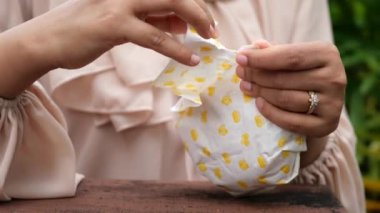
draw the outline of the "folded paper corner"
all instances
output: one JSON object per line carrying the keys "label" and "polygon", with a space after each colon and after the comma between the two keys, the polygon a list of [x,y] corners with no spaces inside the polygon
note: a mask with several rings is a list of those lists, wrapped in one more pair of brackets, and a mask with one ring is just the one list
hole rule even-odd
{"label": "folded paper corner", "polygon": [[202,100],[201,102],[200,96],[199,96],[194,99],[190,99],[183,97],[180,98],[177,102],[171,109],[171,111],[176,112],[181,112],[186,110],[191,107],[198,107],[202,105]]}

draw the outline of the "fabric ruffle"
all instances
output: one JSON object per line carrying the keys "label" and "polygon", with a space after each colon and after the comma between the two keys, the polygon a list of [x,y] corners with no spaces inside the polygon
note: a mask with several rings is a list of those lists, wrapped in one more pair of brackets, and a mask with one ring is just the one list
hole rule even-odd
{"label": "fabric ruffle", "polygon": [[[172,120],[172,115],[168,107],[165,104],[174,102],[172,95],[166,91],[152,87],[151,84],[168,62],[168,58],[164,57],[153,51],[131,44],[126,44],[114,48],[89,65],[77,70],[56,70],[49,74],[49,81],[52,91],[52,96],[59,104],[68,108],[83,112],[95,114],[95,124],[101,125],[111,122],[117,131],[121,131],[134,127],[142,125],[151,125]],[[149,62],[144,59],[149,57]],[[135,56],[145,56],[140,58]]]}
{"label": "fabric ruffle", "polygon": [[24,92],[13,100],[0,99],[0,200],[9,200],[12,198],[23,198],[32,199],[74,196],[77,185],[84,176],[75,173],[75,153],[70,139],[67,134],[66,127],[63,116],[57,107],[38,84],[34,84],[29,90]]}

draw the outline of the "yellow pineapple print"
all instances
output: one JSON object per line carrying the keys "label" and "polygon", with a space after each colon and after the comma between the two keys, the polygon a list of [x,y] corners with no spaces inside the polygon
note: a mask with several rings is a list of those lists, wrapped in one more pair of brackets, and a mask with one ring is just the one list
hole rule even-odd
{"label": "yellow pineapple print", "polygon": [[221,101],[222,104],[227,106],[231,104],[232,104],[232,100],[231,96],[227,95],[223,97]]}
{"label": "yellow pineapple print", "polygon": [[265,168],[267,163],[266,164],[266,160],[261,154],[257,159],[257,161],[259,165],[260,168],[264,169]]}
{"label": "yellow pineapple print", "polygon": [[202,172],[206,172],[208,168],[207,167],[205,163],[202,162],[198,164],[198,169]]}
{"label": "yellow pineapple print", "polygon": [[222,156],[224,161],[227,165],[231,164],[232,161],[229,153],[222,153]]}
{"label": "yellow pineapple print", "polygon": [[215,92],[215,89],[217,88],[213,87],[209,87],[208,90],[208,95],[210,96],[214,96]]}
{"label": "yellow pineapple print", "polygon": [[285,145],[287,141],[288,140],[284,137],[281,137],[278,141],[278,146],[279,148],[283,148]]}
{"label": "yellow pineapple print", "polygon": [[289,151],[282,151],[282,153],[281,153],[283,158],[285,158],[289,157]]}
{"label": "yellow pineapple print", "polygon": [[166,81],[168,82],[164,82],[164,86],[167,87],[174,87],[176,85],[174,81]]}
{"label": "yellow pineapple print", "polygon": [[207,80],[203,77],[196,77],[194,80],[199,83],[203,83]]}
{"label": "yellow pineapple print", "polygon": [[266,177],[265,176],[261,176],[258,178],[258,182],[261,184],[267,184],[268,182]]}
{"label": "yellow pineapple print", "polygon": [[167,69],[163,72],[166,74],[172,74],[175,70],[175,68],[170,68],[168,69]]}
{"label": "yellow pineapple print", "polygon": [[194,33],[192,34],[197,34],[197,30],[192,26],[189,27],[190,32]]}
{"label": "yellow pineapple print", "polygon": [[190,132],[192,140],[195,142],[197,142],[198,138],[198,134],[197,130],[193,129],[190,131]]}
{"label": "yellow pineapple print", "polygon": [[209,149],[207,147],[203,147],[202,149],[202,153],[206,156],[209,157],[211,157],[211,153]]}
{"label": "yellow pineapple print", "polygon": [[245,103],[249,103],[254,99],[252,97],[247,95],[243,94],[243,99]]}
{"label": "yellow pineapple print", "polygon": [[184,87],[187,87],[185,88],[191,91],[195,91],[193,92],[197,91],[197,87],[195,85],[191,84],[188,84]]}
{"label": "yellow pineapple print", "polygon": [[208,112],[206,111],[202,111],[201,114],[201,120],[203,123],[207,123],[208,121]]}
{"label": "yellow pineapple print", "polygon": [[238,111],[233,111],[232,116],[233,120],[235,123],[239,123],[241,119],[240,114]]}
{"label": "yellow pineapple print", "polygon": [[296,142],[298,145],[302,145],[306,142],[305,141],[303,136],[297,136],[296,138]]}
{"label": "yellow pineapple print", "polygon": [[201,52],[208,52],[212,51],[212,47],[208,46],[201,46],[200,49]]}
{"label": "yellow pineapple print", "polygon": [[236,74],[233,74],[231,81],[231,82],[237,84],[238,82],[239,84],[241,80],[240,79]]}
{"label": "yellow pineapple print", "polygon": [[218,167],[214,169],[214,174],[218,179],[222,179],[222,172],[220,168]]}
{"label": "yellow pineapple print", "polygon": [[186,116],[187,112],[186,110],[182,110],[184,111],[180,111],[179,114],[181,118],[185,116]]}
{"label": "yellow pineapple print", "polygon": [[290,169],[289,165],[285,165],[281,167],[281,171],[285,174],[288,174],[290,170]]}
{"label": "yellow pineapple print", "polygon": [[221,136],[226,136],[228,134],[228,130],[224,124],[220,126],[218,130],[218,131]]}
{"label": "yellow pineapple print", "polygon": [[248,183],[244,181],[241,180],[237,182],[238,186],[243,189],[248,189]]}
{"label": "yellow pineapple print", "polygon": [[241,144],[247,147],[250,145],[250,141],[249,137],[250,137],[248,133],[245,133],[242,135]]}
{"label": "yellow pineapple print", "polygon": [[239,163],[239,167],[244,171],[248,170],[249,168],[249,164],[243,159],[244,160],[240,160]]}
{"label": "yellow pineapple print", "polygon": [[204,56],[202,59],[203,63],[208,64],[209,64],[213,63],[214,59],[210,56]]}
{"label": "yellow pineapple print", "polygon": [[189,107],[186,113],[186,114],[188,117],[192,117],[193,115],[193,108],[191,107]]}
{"label": "yellow pineapple print", "polygon": [[258,115],[255,116],[255,121],[256,125],[258,128],[262,128],[264,125],[264,118],[262,116]]}
{"label": "yellow pineapple print", "polygon": [[221,64],[221,68],[225,71],[227,71],[231,69],[233,65],[227,61],[225,61]]}

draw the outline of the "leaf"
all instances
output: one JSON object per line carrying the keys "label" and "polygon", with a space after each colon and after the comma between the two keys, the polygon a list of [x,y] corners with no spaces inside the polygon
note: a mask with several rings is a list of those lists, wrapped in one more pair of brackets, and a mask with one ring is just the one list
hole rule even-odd
{"label": "leaf", "polygon": [[350,115],[353,125],[357,130],[363,127],[365,123],[365,121],[364,117],[365,113],[362,106],[363,100],[364,99],[362,95],[361,95],[359,91],[356,91],[353,95],[351,99],[350,106]]}
{"label": "leaf", "polygon": [[363,2],[358,0],[352,2],[353,12],[354,10],[354,16],[355,24],[360,28],[364,28],[366,24],[366,7],[365,7]]}
{"label": "leaf", "polygon": [[377,84],[376,86],[377,79],[378,77],[376,73],[371,73],[363,80],[362,84],[361,84],[359,89],[361,94],[364,95],[368,94],[370,90],[374,89],[374,88],[379,86]]}

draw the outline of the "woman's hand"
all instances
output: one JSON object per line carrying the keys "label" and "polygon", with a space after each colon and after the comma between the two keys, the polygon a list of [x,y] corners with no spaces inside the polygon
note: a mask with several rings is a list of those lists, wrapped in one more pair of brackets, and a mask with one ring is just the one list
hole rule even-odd
{"label": "woman's hand", "polygon": [[[242,50],[237,57],[237,61],[239,65],[237,69],[237,75],[242,78],[241,87],[242,91],[247,94],[258,98],[256,104],[260,112],[268,119],[282,128],[313,138],[323,137],[334,131],[337,127],[344,102],[346,79],[345,71],[338,51],[334,44],[318,42],[284,45],[271,46],[267,43],[262,41],[255,45],[260,48]],[[319,104],[312,114],[307,114],[310,104],[308,91],[315,91],[319,99]]]}
{"label": "woman's hand", "polygon": [[58,54],[58,59],[59,67],[66,68],[77,68],[87,64],[109,49],[116,45],[131,42],[154,50],[187,65],[195,65],[199,63],[199,58],[188,48],[176,41],[164,32],[177,33],[185,33],[187,28],[187,23],[195,27],[203,38],[217,37],[214,27],[214,21],[207,9],[203,0],[114,0],[71,0],[46,14],[36,20],[43,24],[46,33],[54,43],[53,47]]}
{"label": "woman's hand", "polygon": [[187,65],[197,65],[201,59],[189,49],[172,38],[165,32],[176,33],[185,33],[189,23],[205,38],[217,37],[213,19],[202,0],[74,0],[69,1],[43,15],[0,34],[0,83],[0,97],[12,98],[18,95],[36,80],[50,70],[57,68],[79,68],[89,63],[116,45],[131,42],[154,50]]}

